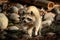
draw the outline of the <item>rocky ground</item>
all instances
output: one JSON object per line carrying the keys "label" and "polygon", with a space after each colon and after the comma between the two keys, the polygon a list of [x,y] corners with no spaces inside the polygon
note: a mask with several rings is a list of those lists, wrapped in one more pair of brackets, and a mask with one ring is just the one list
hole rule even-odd
{"label": "rocky ground", "polygon": [[[48,29],[48,27],[44,28],[43,27],[41,34],[42,32],[42,36],[40,36],[38,35],[31,38],[26,37],[27,35],[27,33],[22,30],[8,30],[0,31],[0,40],[60,40],[60,23],[58,22],[53,23]],[[1,0],[0,1],[0,5],[2,3]],[[4,2],[3,1],[3,3],[4,3]]]}
{"label": "rocky ground", "polygon": [[52,28],[44,28],[44,31],[42,28],[42,35],[44,36],[35,36],[31,38],[25,37],[27,33],[26,33],[22,30],[18,31],[20,30],[5,30],[1,32],[0,33],[0,40],[60,40],[60,34],[59,29],[60,31],[60,27],[59,22],[58,24],[54,24],[50,27]]}

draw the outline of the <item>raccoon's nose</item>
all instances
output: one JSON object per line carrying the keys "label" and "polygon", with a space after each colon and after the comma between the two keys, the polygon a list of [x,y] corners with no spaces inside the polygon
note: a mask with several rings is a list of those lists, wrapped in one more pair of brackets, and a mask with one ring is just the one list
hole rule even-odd
{"label": "raccoon's nose", "polygon": [[26,23],[26,21],[22,21],[25,23]]}

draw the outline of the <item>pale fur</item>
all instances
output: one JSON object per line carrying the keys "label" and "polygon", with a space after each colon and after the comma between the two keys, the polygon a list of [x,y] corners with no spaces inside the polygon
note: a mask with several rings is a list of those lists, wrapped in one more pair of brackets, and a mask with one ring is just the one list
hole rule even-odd
{"label": "pale fur", "polygon": [[42,21],[41,16],[40,16],[38,8],[34,6],[29,6],[27,12],[30,13],[31,13],[31,10],[33,12],[36,18],[36,21],[34,27],[30,28],[28,31],[28,33],[31,37],[32,35],[32,31],[35,26],[36,29],[35,30],[35,35],[38,35],[39,28],[41,32],[42,24],[41,23]]}
{"label": "pale fur", "polygon": [[50,26],[54,20],[55,14],[54,14],[51,12],[47,12],[44,17],[45,21],[42,22],[43,26],[44,25]]}
{"label": "pale fur", "polygon": [[2,13],[0,13],[0,29],[3,30],[7,28],[8,24],[8,18]]}

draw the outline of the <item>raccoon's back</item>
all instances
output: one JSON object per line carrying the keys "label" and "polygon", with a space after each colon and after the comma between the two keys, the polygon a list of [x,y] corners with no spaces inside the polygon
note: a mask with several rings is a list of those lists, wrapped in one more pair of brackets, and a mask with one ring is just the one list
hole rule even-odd
{"label": "raccoon's back", "polygon": [[27,12],[30,13],[31,13],[31,10],[33,12],[35,16],[38,16],[39,15],[39,11],[37,7],[33,6],[29,6]]}

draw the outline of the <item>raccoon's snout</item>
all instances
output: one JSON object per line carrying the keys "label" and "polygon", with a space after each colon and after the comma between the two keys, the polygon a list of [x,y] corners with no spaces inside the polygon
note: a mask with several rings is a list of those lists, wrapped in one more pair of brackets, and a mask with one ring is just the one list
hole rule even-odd
{"label": "raccoon's snout", "polygon": [[26,23],[26,21],[22,21],[25,23]]}
{"label": "raccoon's snout", "polygon": [[23,23],[28,23],[32,22],[32,19],[28,18],[24,19],[26,18],[23,18]]}

